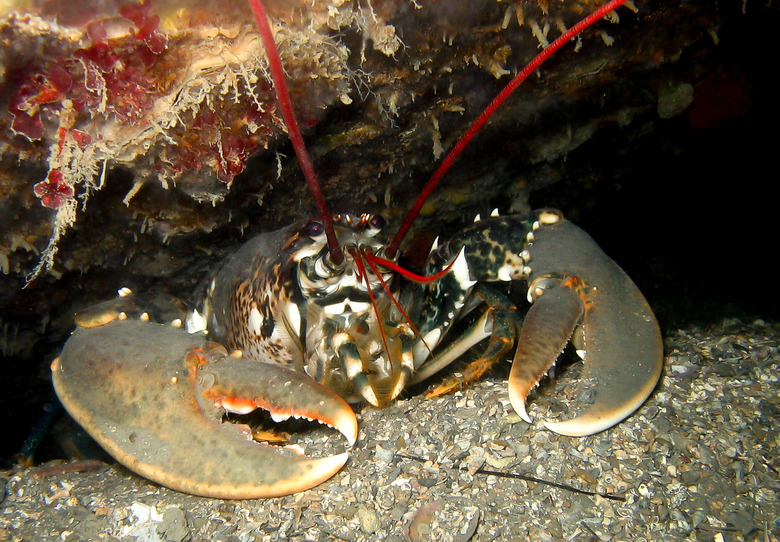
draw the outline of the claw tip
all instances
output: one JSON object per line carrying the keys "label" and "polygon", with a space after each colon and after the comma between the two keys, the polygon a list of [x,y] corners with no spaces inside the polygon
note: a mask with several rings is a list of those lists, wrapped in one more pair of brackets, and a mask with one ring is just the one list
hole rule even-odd
{"label": "claw tip", "polygon": [[529,424],[534,424],[527,412],[525,404],[525,396],[512,390],[510,386],[509,394],[510,402],[516,412],[525,422]]}
{"label": "claw tip", "polygon": [[335,421],[334,426],[347,440],[350,447],[354,445],[357,439],[358,429],[357,419],[350,408],[349,412],[341,416]]}

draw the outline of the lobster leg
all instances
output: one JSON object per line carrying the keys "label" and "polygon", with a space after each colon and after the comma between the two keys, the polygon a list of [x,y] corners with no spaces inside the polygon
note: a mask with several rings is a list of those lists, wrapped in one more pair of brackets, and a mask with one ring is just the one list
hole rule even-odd
{"label": "lobster leg", "polygon": [[145,477],[176,490],[216,498],[255,498],[282,495],[306,489],[325,481],[339,470],[347,460],[347,453],[321,458],[302,457],[251,441],[242,426],[221,422],[225,410],[244,413],[259,407],[266,408],[277,419],[293,415],[316,419],[339,429],[351,445],[356,440],[357,424],[353,412],[343,400],[304,375],[272,364],[222,355],[224,349],[197,336],[163,325],[128,320],[88,329],[78,329],[68,341],[61,355],[52,365],[54,387],[65,408],[106,450],[127,467]]}
{"label": "lobster leg", "polygon": [[427,397],[434,397],[450,393],[479,378],[497,361],[504,358],[514,345],[520,318],[510,300],[490,287],[483,284],[477,284],[470,295],[471,303],[484,310],[481,316],[457,339],[435,352],[434,357],[426,361],[414,375],[414,383],[421,382],[450,364],[484,339],[489,340],[478,358],[470,362],[460,372],[462,376],[449,377],[428,392]]}

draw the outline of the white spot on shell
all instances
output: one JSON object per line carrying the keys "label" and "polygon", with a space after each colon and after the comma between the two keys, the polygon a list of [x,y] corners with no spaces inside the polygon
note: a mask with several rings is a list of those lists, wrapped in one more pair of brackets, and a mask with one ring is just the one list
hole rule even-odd
{"label": "white spot on shell", "polygon": [[431,348],[435,347],[438,343],[441,336],[441,329],[435,328],[427,333],[423,338],[423,341]]}
{"label": "white spot on shell", "polygon": [[551,225],[559,222],[562,218],[559,212],[551,211],[544,211],[539,214],[539,222],[543,225]]}
{"label": "white spot on shell", "polygon": [[295,303],[287,303],[286,306],[286,313],[287,319],[291,327],[295,332],[300,333],[301,325],[301,318],[299,310]]}
{"label": "white spot on shell", "polygon": [[[328,314],[335,315],[339,315],[351,312],[357,313],[367,311],[370,307],[370,303],[353,301],[347,298],[342,302],[324,306],[323,307],[323,311]],[[348,306],[350,310],[347,310]]]}
{"label": "white spot on shell", "polygon": [[508,265],[502,265],[497,272],[497,278],[502,281],[511,281],[512,277],[511,275],[515,268],[514,266]]}
{"label": "white spot on shell", "polygon": [[362,361],[349,356],[346,360],[342,360],[345,370],[347,377],[351,380],[355,379],[355,377],[363,372]]}
{"label": "white spot on shell", "polygon": [[205,317],[197,310],[193,310],[191,314],[187,316],[186,323],[186,329],[188,333],[193,334],[202,331],[206,331],[207,327],[207,321]]}
{"label": "white spot on shell", "polygon": [[252,307],[249,315],[248,322],[248,330],[256,335],[260,335],[260,331],[264,323],[264,319],[256,307]]}
{"label": "white spot on shell", "polygon": [[437,328],[428,332],[423,339],[416,343],[413,348],[413,355],[415,362],[415,369],[419,367],[429,356],[429,349],[433,349],[437,345],[442,333],[441,329]]}
{"label": "white spot on shell", "polygon": [[126,287],[121,287],[117,292],[118,296],[123,298],[128,296],[132,294],[133,293],[131,289]]}
{"label": "white spot on shell", "polygon": [[431,247],[429,254],[434,252],[438,247],[439,245],[439,236],[437,236],[434,240]]}
{"label": "white spot on shell", "polygon": [[455,260],[451,269],[454,274],[456,280],[463,290],[467,290],[477,282],[470,279],[470,273],[467,261],[465,255],[465,251],[462,247],[459,253]]}

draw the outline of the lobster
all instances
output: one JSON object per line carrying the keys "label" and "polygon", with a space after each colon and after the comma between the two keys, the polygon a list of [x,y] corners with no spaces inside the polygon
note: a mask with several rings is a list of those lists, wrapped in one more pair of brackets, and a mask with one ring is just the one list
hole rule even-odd
{"label": "lobster", "polygon": [[[567,41],[626,1],[611,0],[563,34],[521,71],[473,124],[435,172],[390,242],[384,218],[378,214],[330,214],[293,112],[273,34],[261,1],[250,0],[265,48],[280,110],[320,215],[250,239],[203,283],[193,305],[177,305],[179,328],[151,321],[142,298],[131,293],[77,315],[77,328],[52,366],[54,387],[66,410],[117,460],[144,477],[182,492],[218,498],[256,498],[282,495],[304,490],[333,477],[347,461],[348,452],[321,458],[309,458],[256,442],[246,424],[225,423],[226,413],[244,414],[264,408],[277,423],[291,417],[315,420],[340,430],[350,447],[357,441],[357,421],[350,404],[365,402],[381,408],[409,387],[424,381],[472,351],[478,354],[459,374],[440,383],[433,393],[446,393],[482,376],[496,361],[513,356],[508,388],[510,403],[523,420],[532,423],[525,406],[529,392],[549,370],[569,341],[586,362],[582,377],[593,389],[593,401],[571,420],[544,423],[547,428],[563,435],[584,436],[603,431],[626,418],[643,404],[661,376],[663,353],[661,336],[654,314],[636,285],[587,234],[551,208],[524,215],[492,216],[475,222],[446,241],[432,247],[422,274],[414,274],[398,265],[400,245],[429,195],[466,145],[519,84]],[[502,284],[523,283],[530,307],[524,316]]]}

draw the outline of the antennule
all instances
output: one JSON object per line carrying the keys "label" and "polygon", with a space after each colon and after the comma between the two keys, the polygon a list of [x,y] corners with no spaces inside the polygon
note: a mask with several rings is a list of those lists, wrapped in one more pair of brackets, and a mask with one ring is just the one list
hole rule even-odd
{"label": "antennule", "polygon": [[296,120],[286,83],[284,71],[264,7],[260,0],[249,0],[267,56],[277,98],[288,133],[300,165],[318,209],[327,237],[331,260],[338,265],[344,261],[344,255],[336,237],[332,218],[321,190],[321,186],[308,153]]}

